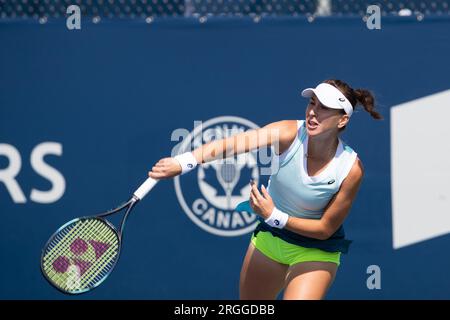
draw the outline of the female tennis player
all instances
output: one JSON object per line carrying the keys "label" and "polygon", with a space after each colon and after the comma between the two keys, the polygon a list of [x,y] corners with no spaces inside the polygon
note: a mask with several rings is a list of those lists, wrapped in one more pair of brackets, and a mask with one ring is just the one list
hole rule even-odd
{"label": "female tennis player", "polygon": [[279,170],[271,175],[267,189],[263,185],[260,190],[253,182],[248,204],[250,210],[259,215],[260,221],[252,235],[240,274],[240,299],[275,299],[284,288],[283,299],[323,299],[334,279],[340,262],[341,253],[347,253],[350,241],[346,239],[342,225],[356,196],[364,174],[363,166],[355,151],[340,139],[340,134],[346,127],[356,106],[360,104],[374,119],[383,119],[375,109],[373,95],[365,89],[353,89],[341,80],[327,80],[315,87],[302,90],[302,96],[310,98],[304,120],[288,120],[271,123],[263,127],[202,145],[193,151],[170,158],[161,159],[148,174],[155,179],[169,178],[193,170],[198,163],[205,163],[231,155],[235,155],[271,145],[278,146]]}

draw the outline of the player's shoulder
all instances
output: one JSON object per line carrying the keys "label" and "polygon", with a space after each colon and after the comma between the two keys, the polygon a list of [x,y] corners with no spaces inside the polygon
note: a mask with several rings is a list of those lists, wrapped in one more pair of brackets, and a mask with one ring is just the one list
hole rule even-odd
{"label": "player's shoulder", "polygon": [[276,129],[280,130],[281,135],[282,134],[291,133],[296,134],[298,130],[302,125],[303,124],[303,120],[280,120],[278,121],[272,122],[264,126],[264,128]]}
{"label": "player's shoulder", "polygon": [[354,162],[350,170],[345,178],[342,183],[340,190],[343,192],[348,192],[356,190],[355,188],[356,188],[361,184],[364,174],[364,169],[361,160],[357,157]]}
{"label": "player's shoulder", "polygon": [[284,141],[288,142],[294,140],[294,139],[297,135],[298,131],[300,125],[299,120],[281,120],[279,121],[278,121],[267,124],[267,125],[263,127],[270,130],[276,130],[276,132],[279,137],[280,141]]}
{"label": "player's shoulder", "polygon": [[352,180],[361,180],[364,175],[364,167],[362,162],[360,158],[357,156],[348,174],[348,177]]}
{"label": "player's shoulder", "polygon": [[276,121],[269,123],[263,127],[275,128],[286,129],[292,128],[296,128],[299,120],[278,120],[280,121]]}

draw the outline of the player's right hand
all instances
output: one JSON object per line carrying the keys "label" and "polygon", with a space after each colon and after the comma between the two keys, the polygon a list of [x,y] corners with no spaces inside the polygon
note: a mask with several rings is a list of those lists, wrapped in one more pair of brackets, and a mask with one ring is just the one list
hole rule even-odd
{"label": "player's right hand", "polygon": [[178,175],[182,172],[181,166],[178,161],[174,158],[173,157],[169,157],[167,158],[163,158],[158,161],[152,168],[152,170],[148,172],[149,177],[156,179],[166,179],[171,178]]}

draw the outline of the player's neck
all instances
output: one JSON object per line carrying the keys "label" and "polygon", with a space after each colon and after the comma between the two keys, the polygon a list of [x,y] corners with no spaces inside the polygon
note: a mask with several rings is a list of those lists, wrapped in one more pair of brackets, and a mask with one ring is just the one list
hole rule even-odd
{"label": "player's neck", "polygon": [[338,137],[334,135],[324,136],[319,135],[317,136],[308,136],[308,149],[306,154],[308,158],[320,161],[328,161],[334,157],[339,142]]}

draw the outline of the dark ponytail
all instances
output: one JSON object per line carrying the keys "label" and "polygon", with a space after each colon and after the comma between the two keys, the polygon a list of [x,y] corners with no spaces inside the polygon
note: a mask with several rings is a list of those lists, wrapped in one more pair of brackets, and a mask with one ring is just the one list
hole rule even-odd
{"label": "dark ponytail", "polygon": [[343,81],[335,79],[330,79],[324,81],[324,82],[332,85],[339,89],[350,102],[355,110],[358,105],[362,105],[365,110],[375,119],[379,120],[383,118],[381,114],[375,110],[375,99],[372,93],[365,89],[352,89],[348,84]]}
{"label": "dark ponytail", "polygon": [[383,119],[382,115],[375,110],[375,100],[373,94],[367,90],[363,89],[357,89],[353,91],[356,99],[358,103],[362,105],[363,107],[373,118],[378,120]]}

